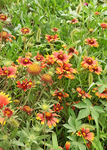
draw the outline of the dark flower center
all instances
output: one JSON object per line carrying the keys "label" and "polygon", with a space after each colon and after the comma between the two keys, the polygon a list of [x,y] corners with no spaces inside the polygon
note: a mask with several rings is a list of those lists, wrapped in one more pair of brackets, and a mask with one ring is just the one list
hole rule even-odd
{"label": "dark flower center", "polygon": [[59,59],[63,60],[64,59],[64,55],[63,54],[59,54],[58,56],[58,60]]}
{"label": "dark flower center", "polygon": [[87,59],[86,62],[87,63],[90,65],[94,64],[93,63],[93,62],[91,59]]}
{"label": "dark flower center", "polygon": [[89,40],[89,44],[94,44],[94,40]]}
{"label": "dark flower center", "polygon": [[75,49],[74,51],[74,48],[69,48],[69,53],[72,53],[70,52],[74,53]]}
{"label": "dark flower center", "polygon": [[47,120],[50,120],[52,117],[52,113],[48,112],[45,112],[45,116]]}

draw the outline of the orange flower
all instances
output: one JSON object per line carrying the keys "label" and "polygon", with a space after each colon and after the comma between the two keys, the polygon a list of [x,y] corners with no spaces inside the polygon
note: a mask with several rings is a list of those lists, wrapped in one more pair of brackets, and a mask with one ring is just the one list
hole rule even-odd
{"label": "orange flower", "polygon": [[44,57],[43,56],[39,54],[39,51],[36,56],[34,58],[38,61],[43,61],[44,59]]}
{"label": "orange flower", "polygon": [[90,45],[92,47],[98,47],[99,45],[97,41],[95,40],[97,39],[91,38],[87,38],[89,39],[85,39],[85,44]]}
{"label": "orange flower", "polygon": [[0,75],[7,76],[9,78],[17,77],[16,76],[17,68],[13,66],[9,66],[11,67],[6,67],[0,68]]}
{"label": "orange flower", "polygon": [[19,108],[24,111],[29,115],[30,115],[33,110],[33,109],[26,105],[22,107]]}
{"label": "orange flower", "polygon": [[84,98],[88,97],[86,98],[91,98],[92,96],[85,92],[85,91],[78,87],[76,90],[77,90],[78,94],[80,97]]}
{"label": "orange flower", "polygon": [[100,25],[104,31],[107,27],[107,23],[101,23]]}
{"label": "orange flower", "polygon": [[53,35],[46,35],[45,37],[48,42],[50,42],[55,41],[59,39],[57,34]]}
{"label": "orange flower", "polygon": [[45,83],[49,83],[52,84],[53,82],[52,77],[48,74],[44,74],[41,76],[41,80],[45,82]]}
{"label": "orange flower", "polygon": [[106,87],[102,93],[98,92],[98,89],[99,88],[94,89],[97,90],[97,92],[94,94],[100,98],[105,99],[103,98],[107,99],[107,89]]}
{"label": "orange flower", "polygon": [[81,63],[82,67],[86,69],[88,68],[89,70],[90,67],[98,65],[98,62],[91,57],[89,57],[85,56],[83,59],[83,61]]}
{"label": "orange flower", "polygon": [[36,63],[33,63],[29,65],[28,68],[28,73],[30,73],[32,75],[39,75],[41,71],[41,69],[40,65]]}
{"label": "orange flower", "polygon": [[67,141],[65,144],[65,149],[68,150],[70,149],[70,142]]}
{"label": "orange flower", "polygon": [[97,74],[97,75],[101,74],[102,70],[103,69],[99,66],[95,65],[96,66],[91,66],[89,69],[90,72],[93,72]]}
{"label": "orange flower", "polygon": [[52,110],[49,110],[51,111],[40,113],[38,113],[36,117],[37,120],[41,120],[41,124],[45,124],[46,123],[50,129],[53,125],[55,127],[57,122],[58,124],[59,122],[59,121],[56,117],[60,116],[55,113],[54,114]]}
{"label": "orange flower", "polygon": [[55,60],[54,56],[52,55],[46,55],[46,57],[44,61],[47,65],[51,65],[54,64]]}
{"label": "orange flower", "polygon": [[11,97],[10,99],[9,95],[4,94],[6,93],[0,92],[0,109],[4,106],[8,105],[10,103]]}
{"label": "orange flower", "polygon": [[82,128],[80,132],[79,130],[77,133],[77,136],[83,136],[84,139],[88,141],[93,141],[94,137],[94,133],[93,132],[89,132],[91,131],[87,128],[85,129],[86,128]]}
{"label": "orange flower", "polygon": [[21,30],[22,33],[24,34],[28,34],[30,31],[30,29],[26,27],[23,27]]}
{"label": "orange flower", "polygon": [[69,97],[69,95],[67,93],[63,92],[65,90],[58,91],[60,90],[55,90],[54,94],[52,95],[58,97],[59,101],[60,100],[63,98]]}
{"label": "orange flower", "polygon": [[0,40],[4,40],[7,41],[12,42],[12,38],[15,39],[17,39],[12,35],[10,34],[5,31],[1,31],[3,32],[0,32]]}
{"label": "orange flower", "polygon": [[5,21],[7,20],[7,16],[3,14],[0,14],[0,20]]}
{"label": "orange flower", "polygon": [[28,88],[29,90],[32,86],[32,81],[30,79],[29,81],[26,79],[22,81],[22,83],[19,81],[15,82],[17,83],[17,87],[23,89],[25,92]]}
{"label": "orange flower", "polygon": [[73,74],[77,73],[77,71],[73,68],[72,68],[70,63],[64,63],[62,64],[58,64],[61,66],[56,68],[56,73],[59,74],[58,80],[59,79],[61,79],[64,75],[66,78],[73,79],[75,78]]}
{"label": "orange flower", "polygon": [[13,115],[13,111],[9,108],[8,107],[3,110],[3,115],[9,118]]}
{"label": "orange flower", "polygon": [[24,66],[28,66],[28,65],[32,64],[32,63],[28,57],[22,58],[20,55],[17,61],[18,63]]}
{"label": "orange flower", "polygon": [[100,15],[100,12],[97,11],[93,14],[97,15]]}

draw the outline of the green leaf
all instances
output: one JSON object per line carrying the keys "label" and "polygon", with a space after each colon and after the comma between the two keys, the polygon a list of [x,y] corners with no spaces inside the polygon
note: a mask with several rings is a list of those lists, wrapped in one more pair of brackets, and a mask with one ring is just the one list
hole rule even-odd
{"label": "green leaf", "polygon": [[104,111],[102,107],[100,106],[94,106],[94,108],[97,112],[102,113],[104,113]]}
{"label": "green leaf", "polygon": [[87,106],[85,103],[81,102],[77,103],[79,104],[72,105],[78,108],[86,108]]}
{"label": "green leaf", "polygon": [[52,139],[53,145],[54,147],[58,147],[57,137],[55,132],[53,132],[52,135]]}
{"label": "green leaf", "polygon": [[82,109],[81,111],[80,109],[77,119],[79,120],[86,117],[90,114],[90,111],[87,109]]}
{"label": "green leaf", "polygon": [[93,82],[93,74],[91,73],[89,73],[88,80],[89,88],[90,86]]}

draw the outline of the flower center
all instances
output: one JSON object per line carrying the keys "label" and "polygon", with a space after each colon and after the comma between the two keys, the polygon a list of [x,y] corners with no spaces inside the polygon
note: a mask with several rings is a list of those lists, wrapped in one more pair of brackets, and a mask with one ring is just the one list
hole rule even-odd
{"label": "flower center", "polygon": [[64,59],[64,55],[63,54],[59,54],[58,57],[59,59],[63,60]]}
{"label": "flower center", "polygon": [[45,116],[47,120],[51,119],[52,115],[53,114],[49,112],[45,112]]}
{"label": "flower center", "polygon": [[70,67],[65,66],[63,69],[67,71],[71,70],[68,68]]}
{"label": "flower center", "polygon": [[92,40],[89,41],[90,44],[94,44],[94,41]]}
{"label": "flower center", "polygon": [[59,92],[56,94],[59,96],[63,96],[63,93]]}
{"label": "flower center", "polygon": [[69,54],[70,52],[74,53],[74,49],[73,48],[69,48]]}
{"label": "flower center", "polygon": [[24,63],[26,64],[30,61],[28,59],[24,59],[23,62]]}
{"label": "flower center", "polygon": [[87,63],[90,65],[92,65],[93,61],[91,59],[87,59],[86,62]]}

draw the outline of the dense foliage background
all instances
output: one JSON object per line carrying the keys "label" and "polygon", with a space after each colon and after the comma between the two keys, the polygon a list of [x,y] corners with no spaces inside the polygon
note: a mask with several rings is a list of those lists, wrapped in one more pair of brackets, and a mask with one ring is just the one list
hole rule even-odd
{"label": "dense foliage background", "polygon": [[107,113],[107,38],[107,0],[46,0],[0,0],[0,125],[0,147],[4,150],[59,150],[63,149],[68,150],[84,150],[88,149],[95,150],[107,150],[107,123],[106,119]]}

